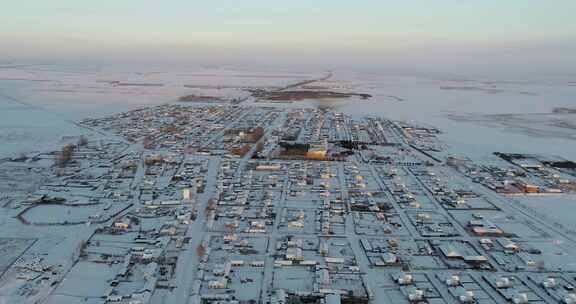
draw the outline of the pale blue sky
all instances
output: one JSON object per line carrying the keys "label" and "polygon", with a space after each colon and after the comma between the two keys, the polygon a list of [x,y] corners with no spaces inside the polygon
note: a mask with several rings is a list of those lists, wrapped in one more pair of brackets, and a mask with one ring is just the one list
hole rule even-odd
{"label": "pale blue sky", "polygon": [[256,60],[268,55],[270,61],[314,61],[318,56],[327,63],[347,61],[351,64],[372,62],[383,64],[388,62],[474,64],[486,61],[495,64],[508,61],[527,64],[576,65],[572,55],[576,52],[576,0],[412,0],[395,1],[377,0],[295,0],[287,1],[265,0],[168,0],[101,0],[97,1],[65,0],[5,0],[0,11],[0,55],[6,58],[79,57],[148,57],[184,58],[190,55],[216,61],[222,58],[233,62],[236,55],[239,60]]}

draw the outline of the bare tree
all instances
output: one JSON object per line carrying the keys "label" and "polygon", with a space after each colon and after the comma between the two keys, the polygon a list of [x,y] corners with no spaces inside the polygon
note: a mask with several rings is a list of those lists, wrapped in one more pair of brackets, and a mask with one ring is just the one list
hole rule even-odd
{"label": "bare tree", "polygon": [[208,203],[205,209],[206,213],[207,213],[216,209],[217,203],[215,199],[214,198],[210,198],[212,199],[209,199]]}
{"label": "bare tree", "polygon": [[80,146],[86,146],[88,143],[88,138],[86,137],[87,136],[81,135],[78,141],[77,145]]}
{"label": "bare tree", "polygon": [[57,165],[62,168],[66,166],[72,158],[75,147],[75,146],[71,144],[64,145],[61,151],[57,156],[55,159],[56,165]]}
{"label": "bare tree", "polygon": [[201,244],[197,246],[196,251],[197,254],[199,258],[205,257],[204,256],[206,253],[206,248]]}

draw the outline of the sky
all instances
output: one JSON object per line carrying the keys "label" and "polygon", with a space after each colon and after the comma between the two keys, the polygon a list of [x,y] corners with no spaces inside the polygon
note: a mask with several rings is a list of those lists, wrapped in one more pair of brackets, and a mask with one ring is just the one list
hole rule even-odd
{"label": "sky", "polygon": [[109,0],[89,1],[67,0],[5,0],[0,11],[0,57],[2,61],[36,60],[199,62],[215,64],[220,63],[305,64],[361,66],[398,66],[447,69],[454,68],[541,70],[568,72],[576,68],[576,0],[407,0],[399,1],[377,0],[294,0],[286,1],[264,0]]}

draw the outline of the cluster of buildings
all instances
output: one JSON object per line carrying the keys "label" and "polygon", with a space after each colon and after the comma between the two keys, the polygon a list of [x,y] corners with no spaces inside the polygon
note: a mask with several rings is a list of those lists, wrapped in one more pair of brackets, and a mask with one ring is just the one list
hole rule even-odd
{"label": "cluster of buildings", "polygon": [[522,155],[499,154],[491,165],[479,165],[463,158],[449,157],[436,129],[374,117],[356,118],[329,110],[227,105],[167,105],[81,121],[82,125],[100,131],[103,137],[77,145],[65,166],[55,165],[56,152],[3,162],[2,178],[10,168],[18,181],[27,174],[34,182],[1,196],[11,235],[0,239],[0,252],[6,253],[0,261],[0,295],[9,292],[12,302],[33,301],[40,303],[216,303],[220,304],[311,303],[322,304],[361,303],[575,303],[576,243],[571,234],[516,206],[504,194],[569,193],[575,178],[571,161]]}
{"label": "cluster of buildings", "polygon": [[486,164],[475,164],[472,162],[456,158],[449,159],[447,163],[470,177],[475,182],[481,184],[490,189],[496,192],[508,195],[550,195],[570,193],[576,192],[576,164],[567,160],[549,157],[535,155],[500,153],[495,153],[498,159]]}

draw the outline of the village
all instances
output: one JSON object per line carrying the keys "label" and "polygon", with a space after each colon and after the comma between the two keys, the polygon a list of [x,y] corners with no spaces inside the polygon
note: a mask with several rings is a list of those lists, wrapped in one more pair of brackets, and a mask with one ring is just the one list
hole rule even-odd
{"label": "village", "polygon": [[0,179],[3,233],[0,239],[0,293],[14,303],[91,303],[124,304],[170,303],[289,304],[440,303],[576,303],[576,236],[571,231],[514,202],[513,197],[530,196],[576,195],[576,162],[555,157],[496,152],[492,161],[480,163],[451,153],[438,137],[441,130],[378,117],[359,118],[322,109],[263,106],[168,104],[79,121],[80,126],[97,132],[99,136],[74,138],[59,150],[1,160]]}

